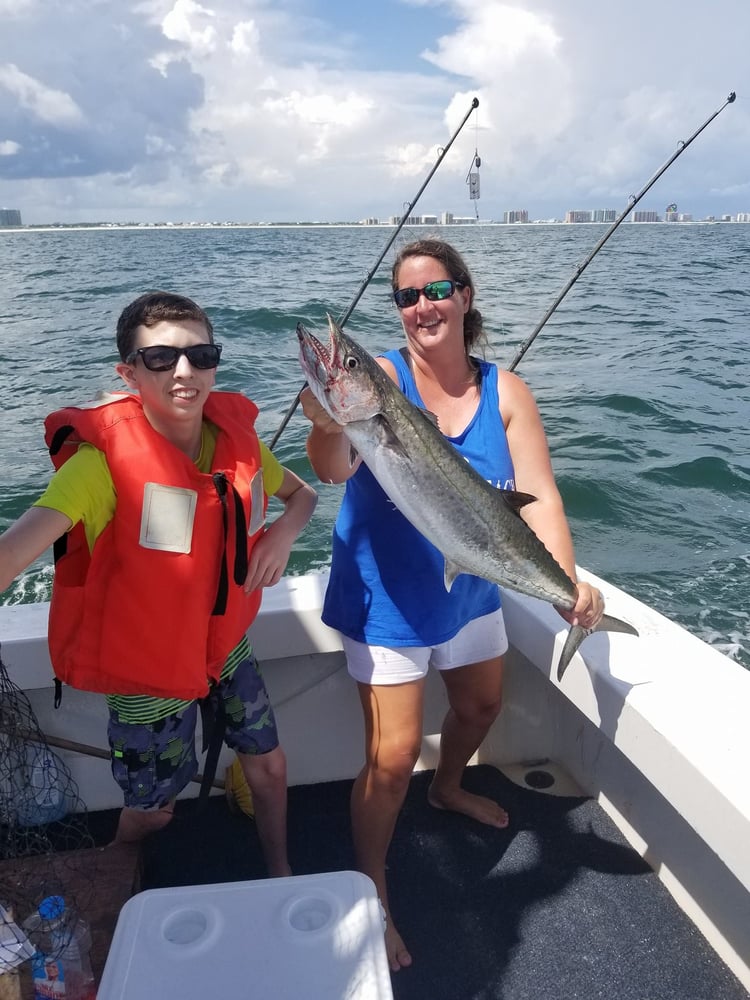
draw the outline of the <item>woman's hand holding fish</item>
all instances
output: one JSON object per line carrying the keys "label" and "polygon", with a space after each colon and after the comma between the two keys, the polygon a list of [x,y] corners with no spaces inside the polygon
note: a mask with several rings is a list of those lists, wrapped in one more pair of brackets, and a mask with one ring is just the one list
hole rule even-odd
{"label": "woman's hand holding fish", "polygon": [[300,400],[305,417],[312,422],[312,429],[307,439],[306,448],[308,456],[321,481],[329,483],[344,483],[356,470],[360,462],[343,431],[343,426],[331,418],[327,411],[317,399],[310,388],[306,387],[300,394]]}
{"label": "woman's hand holding fish", "polygon": [[305,387],[301,393],[300,400],[304,415],[313,425],[316,429],[325,434],[342,434],[343,426],[332,419],[325,409],[318,401],[309,387]]}
{"label": "woman's hand holding fish", "polygon": [[577,586],[577,600],[574,608],[570,611],[557,608],[562,617],[571,624],[576,624],[588,629],[594,628],[601,618],[604,612],[604,597],[599,589],[584,581],[578,581]]}

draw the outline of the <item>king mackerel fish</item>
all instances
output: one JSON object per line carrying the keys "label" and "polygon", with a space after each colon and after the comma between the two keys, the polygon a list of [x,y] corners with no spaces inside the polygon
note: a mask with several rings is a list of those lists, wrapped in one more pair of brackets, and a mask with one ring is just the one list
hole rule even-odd
{"label": "king mackerel fish", "polygon": [[[347,437],[395,506],[445,557],[445,586],[449,590],[456,576],[466,572],[570,611],[576,605],[577,587],[517,512],[524,504],[535,501],[530,495],[497,489],[484,480],[442,435],[431,416],[411,403],[372,357],[329,317],[330,345],[328,349],[300,323],[297,327],[301,365],[313,393],[332,419],[343,426]],[[596,630],[638,634],[631,625],[605,614],[594,630],[571,626],[556,671],[559,680],[584,638]]]}

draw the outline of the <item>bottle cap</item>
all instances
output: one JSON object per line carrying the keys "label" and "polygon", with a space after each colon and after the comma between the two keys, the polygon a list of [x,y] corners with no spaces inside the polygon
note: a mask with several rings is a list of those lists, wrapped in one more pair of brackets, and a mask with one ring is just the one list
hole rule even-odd
{"label": "bottle cap", "polygon": [[61,895],[47,897],[39,904],[38,911],[43,920],[52,920],[61,917],[65,911],[65,901]]}

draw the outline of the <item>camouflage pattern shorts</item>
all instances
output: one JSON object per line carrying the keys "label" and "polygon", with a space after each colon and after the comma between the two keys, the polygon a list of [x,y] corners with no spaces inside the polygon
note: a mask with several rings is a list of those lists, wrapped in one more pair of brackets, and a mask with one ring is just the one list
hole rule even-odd
{"label": "camouflage pattern shorts", "polygon": [[[195,700],[179,711],[154,723],[131,723],[122,721],[116,710],[111,707],[108,734],[112,758],[113,775],[124,794],[124,805],[141,810],[156,810],[166,805],[187,786],[199,769],[194,745],[199,702]],[[225,715],[224,741],[228,747],[242,753],[257,755],[273,751],[279,743],[274,713],[255,656],[251,655],[240,662],[232,675],[218,683],[211,696],[221,702]]]}

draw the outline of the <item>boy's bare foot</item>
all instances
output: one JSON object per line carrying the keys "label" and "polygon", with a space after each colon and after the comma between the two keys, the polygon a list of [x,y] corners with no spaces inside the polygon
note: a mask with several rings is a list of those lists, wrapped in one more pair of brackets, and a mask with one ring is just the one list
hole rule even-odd
{"label": "boy's bare foot", "polygon": [[384,931],[386,950],[390,970],[394,972],[399,970],[412,964],[412,958],[398,932],[393,925],[389,916],[386,921],[385,932]]}
{"label": "boy's bare foot", "polygon": [[458,812],[482,823],[499,828],[508,827],[509,817],[506,811],[498,804],[492,800],[485,797],[476,795],[460,788],[448,793],[436,791],[433,783],[428,792],[428,801],[435,808]]}

